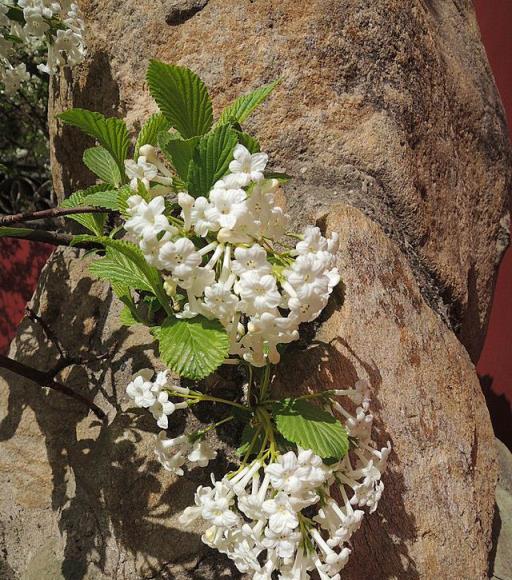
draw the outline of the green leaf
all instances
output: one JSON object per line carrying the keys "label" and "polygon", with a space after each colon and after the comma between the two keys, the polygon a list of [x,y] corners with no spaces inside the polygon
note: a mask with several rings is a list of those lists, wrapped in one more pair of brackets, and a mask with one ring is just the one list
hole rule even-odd
{"label": "green leaf", "polygon": [[133,326],[142,322],[136,318],[132,309],[131,309],[126,303],[120,313],[119,318],[122,325],[129,327]]}
{"label": "green leaf", "polygon": [[250,93],[242,96],[235,100],[233,103],[223,110],[217,124],[220,125],[232,122],[233,120],[240,124],[246,120],[251,114],[270,94],[280,81],[280,79],[269,84],[262,86]]}
{"label": "green leaf", "polygon": [[111,154],[103,147],[97,146],[85,150],[83,157],[84,164],[98,177],[107,183],[117,187],[120,185],[122,178],[119,168]]}
{"label": "green leaf", "polygon": [[189,167],[195,150],[201,139],[199,136],[184,140],[179,138],[176,134],[164,133],[159,135],[159,145],[163,153],[170,161],[181,179],[186,182],[188,178]]}
{"label": "green leaf", "polygon": [[162,113],[156,113],[149,118],[142,127],[136,141],[134,153],[134,159],[137,160],[139,156],[139,148],[147,144],[154,146],[158,146],[158,137],[159,133],[168,131],[171,126],[169,122]]}
{"label": "green leaf", "polygon": [[168,318],[161,327],[152,330],[159,342],[160,356],[166,365],[181,376],[195,380],[203,379],[220,366],[228,355],[229,343],[226,331],[218,320],[209,320],[201,316],[190,319],[177,319],[173,317]]}
{"label": "green leaf", "polygon": [[95,138],[112,156],[117,164],[121,175],[124,176],[124,161],[127,156],[130,143],[129,137],[125,122],[121,119],[115,118],[107,118],[102,114],[78,108],[62,112],[58,117],[67,124],[80,128],[85,133],[90,136]]}
{"label": "green leaf", "polygon": [[212,104],[206,86],[196,74],[187,68],[166,64],[156,60],[151,60],[147,74],[147,80],[151,94],[157,103],[161,111],[171,124],[181,135],[185,139],[206,133],[210,130],[213,120]]}
{"label": "green leaf", "polygon": [[260,145],[258,141],[254,137],[244,132],[238,131],[236,132],[237,138],[239,143],[247,148],[251,154],[260,152]]}
{"label": "green leaf", "polygon": [[3,225],[0,229],[0,238],[5,237],[24,237],[36,231],[32,228],[5,227]]}
{"label": "green leaf", "polygon": [[272,408],[272,414],[278,430],[284,438],[306,449],[311,449],[322,458],[331,458],[340,459],[347,453],[349,445],[347,432],[343,426],[333,415],[319,407],[305,400],[289,398],[274,404]]}
{"label": "green leaf", "polygon": [[[100,213],[96,214],[92,213],[86,213],[82,214],[75,214],[66,216],[66,217],[75,221],[97,236],[102,236],[107,217],[107,213]],[[84,205],[84,201],[87,196],[102,190],[106,187],[103,183],[83,190],[79,190],[75,192],[61,203],[61,208],[75,208]]]}
{"label": "green leaf", "polygon": [[[243,457],[249,450],[252,442],[256,434],[256,428],[251,425],[248,422],[244,427],[241,438],[240,445],[236,450],[236,452],[238,455]],[[257,455],[260,450],[263,443],[263,430],[260,429],[255,442],[251,450],[251,455]]]}
{"label": "green leaf", "polygon": [[89,267],[90,272],[100,279],[105,279],[111,282],[117,282],[134,289],[151,292],[153,291],[152,287],[146,276],[134,262],[124,254],[110,248],[108,248],[106,257],[97,260],[91,263]]}
{"label": "green leaf", "polygon": [[289,181],[289,180],[293,178],[289,175],[285,173],[277,172],[265,172],[264,175],[266,179],[276,179],[281,183],[285,183]]}
{"label": "green leaf", "polygon": [[233,157],[233,151],[237,143],[237,135],[229,126],[224,125],[217,128],[209,134],[203,137],[194,153],[188,176],[188,183],[189,193],[195,197],[206,196],[215,182],[221,178],[228,172],[229,164]]}
{"label": "green leaf", "polygon": [[90,194],[86,196],[83,201],[83,205],[95,207],[99,207],[107,209],[115,210],[119,210],[118,200],[119,190],[109,190]]}
{"label": "green leaf", "polygon": [[[163,282],[158,270],[147,263],[139,247],[128,241],[114,239],[104,236],[80,236],[78,241],[92,241],[103,245],[108,249],[107,256],[102,260],[108,260],[99,266],[94,266],[95,262],[91,266],[96,275],[131,288],[136,288],[140,290],[148,290],[154,294],[168,314],[173,314],[169,304],[169,299],[163,287]],[[115,266],[111,263],[115,261]]]}

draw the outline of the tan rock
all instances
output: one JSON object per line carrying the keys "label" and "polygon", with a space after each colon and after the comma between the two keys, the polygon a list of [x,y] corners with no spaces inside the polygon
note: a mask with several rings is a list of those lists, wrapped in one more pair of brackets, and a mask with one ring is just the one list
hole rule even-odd
{"label": "tan rock", "polygon": [[[88,63],[53,84],[52,114],[73,105],[125,116],[134,127],[155,107],[144,88],[145,69],[152,56],[194,68],[210,86],[217,111],[240,93],[281,76],[281,87],[249,124],[273,159],[274,167],[297,177],[285,190],[294,222],[300,225],[339,202],[345,203],[324,220],[327,228],[341,233],[340,265],[345,285],[329,306],[315,339],[304,353],[295,344],[286,367],[288,389],[320,388],[366,375],[372,384],[379,440],[391,439],[394,447],[385,497],[377,514],[370,517],[356,539],[346,578],[481,579],[486,577],[496,474],[491,427],[473,366],[451,329],[455,330],[474,358],[479,352],[487,318],[496,265],[502,250],[511,173],[509,147],[501,108],[478,35],[470,2],[383,0],[244,1],[84,0],[89,50]],[[0,384],[0,544],[5,556],[0,571],[6,578],[76,579],[199,578],[237,577],[224,560],[202,546],[198,530],[180,530],[176,515],[191,501],[194,487],[207,476],[192,474],[178,483],[157,467],[152,457],[153,421],[131,410],[123,391],[134,369],[158,364],[149,334],[119,327],[118,308],[105,285],[91,280],[74,250],[55,253],[44,274],[32,305],[57,332],[71,353],[87,355],[112,351],[112,358],[71,368],[61,380],[91,395],[109,414],[109,426],[102,426],[76,403],[7,374]],[[54,179],[61,193],[93,180],[80,161],[87,140],[52,121]],[[41,369],[52,367],[57,353],[34,324],[23,321],[10,354]]]}
{"label": "tan rock", "polygon": [[340,207],[332,210],[324,222],[327,231],[340,233],[339,266],[343,283],[308,349],[289,353],[282,370],[283,389],[294,393],[352,385],[358,377],[368,379],[371,385],[379,442],[383,445],[390,439],[394,450],[390,468],[385,478],[385,499],[355,538],[353,555],[343,577],[356,580],[371,578],[437,579],[446,578],[482,579],[487,577],[496,477],[494,437],[485,403],[474,368],[465,349],[423,300],[410,268],[396,245],[387,238],[379,227],[354,208]]}
{"label": "tan rock", "polygon": [[[151,57],[188,66],[200,74],[210,88],[217,111],[240,94],[278,77],[284,82],[248,125],[271,155],[274,166],[296,176],[287,189],[290,210],[298,224],[310,220],[318,210],[342,201],[357,207],[383,227],[407,255],[426,301],[446,318],[476,361],[483,343],[496,269],[508,231],[506,222],[511,182],[511,156],[504,115],[480,39],[472,3],[434,0],[306,0],[242,0],[126,0],[121,7],[116,0],[81,1],[88,27],[88,64],[54,84],[52,113],[71,106],[84,106],[110,114],[124,115],[136,127],[155,107],[144,86],[145,71]],[[79,176],[90,180],[92,175],[80,168],[84,140],[73,130],[54,127],[54,176],[59,190],[70,191]]]}

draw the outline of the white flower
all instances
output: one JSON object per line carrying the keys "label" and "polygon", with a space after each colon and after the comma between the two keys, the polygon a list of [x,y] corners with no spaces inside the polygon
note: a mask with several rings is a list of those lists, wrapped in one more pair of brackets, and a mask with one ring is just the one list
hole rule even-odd
{"label": "white flower", "polygon": [[297,457],[293,451],[290,451],[285,454],[279,456],[277,462],[269,465],[265,468],[265,472],[270,476],[270,481],[273,487],[278,490],[282,490],[291,495],[299,495],[305,489],[309,470],[308,467],[303,466],[298,463]]}
{"label": "white flower", "polygon": [[153,371],[148,369],[143,369],[137,373],[128,385],[126,389],[128,396],[133,399],[137,406],[143,408],[147,408],[154,404],[156,397],[152,389],[154,384],[150,380],[153,375]]}
{"label": "white flower", "polygon": [[301,537],[300,533],[296,531],[291,532],[287,529],[280,532],[276,532],[268,527],[265,530],[265,536],[261,544],[267,548],[273,548],[280,558],[289,559],[293,558],[299,541]]}
{"label": "white flower", "polygon": [[[204,237],[211,231],[217,231],[220,226],[216,219],[211,219],[207,217],[207,212],[212,209],[212,206],[206,198],[201,196],[196,199],[191,210],[191,222],[197,235]],[[216,215],[215,212],[209,212],[210,216]]]}
{"label": "white flower", "polygon": [[287,494],[283,492],[279,492],[274,498],[267,500],[262,504],[262,508],[269,518],[269,526],[275,533],[281,533],[286,530],[294,530],[298,525],[298,518],[290,503],[290,500]]}
{"label": "white flower", "polygon": [[217,453],[207,442],[203,441],[196,441],[191,451],[188,456],[188,460],[192,463],[196,463],[199,467],[206,467],[210,461],[216,458]]}
{"label": "white flower", "polygon": [[160,250],[159,259],[164,268],[171,271],[175,277],[184,279],[192,274],[194,269],[198,267],[201,263],[202,259],[191,240],[187,238],[180,238],[173,242],[169,241],[163,244]]}
{"label": "white flower", "polygon": [[211,203],[211,207],[205,210],[204,214],[210,222],[218,223],[221,228],[233,229],[237,222],[238,217],[242,215],[246,210],[245,202],[246,194],[243,189],[230,189],[214,188],[210,193],[209,197]]}
{"label": "white flower", "polygon": [[243,185],[247,185],[252,181],[258,181],[264,178],[263,172],[266,166],[268,159],[268,155],[264,153],[259,153],[251,154],[244,145],[238,144],[235,148],[233,154],[234,159],[230,163],[229,168],[232,173],[236,175],[238,179],[242,181]]}
{"label": "white flower", "polygon": [[152,404],[149,409],[153,416],[157,421],[157,425],[162,429],[168,429],[168,416],[178,409],[182,409],[187,407],[187,403],[184,401],[176,404],[169,400],[169,393],[166,391],[159,391],[156,396],[156,400]]}
{"label": "white flower", "polygon": [[253,244],[250,248],[236,247],[234,251],[235,260],[232,261],[231,266],[232,271],[239,276],[248,271],[256,271],[261,274],[270,274],[272,270],[270,263],[267,260],[267,253],[264,248],[257,244]]}
{"label": "white flower", "polygon": [[181,469],[185,462],[184,454],[190,445],[187,438],[183,435],[175,439],[168,438],[165,431],[161,431],[157,438],[157,443],[155,448],[155,452],[160,463],[166,470],[176,475],[183,475],[183,469]]}
{"label": "white flower", "polygon": [[161,195],[154,198],[148,203],[139,195],[133,195],[128,198],[127,203],[128,207],[127,212],[131,217],[125,222],[124,226],[127,231],[132,232],[142,237],[145,237],[150,239],[156,237],[161,231],[172,231],[167,218],[164,214],[165,208],[165,200]]}
{"label": "white flower", "polygon": [[125,160],[124,164],[127,177],[130,179],[130,186],[134,191],[138,191],[138,182],[141,181],[148,190],[151,182],[158,174],[158,170],[157,167],[150,163],[142,156],[136,161],[129,159]]}
{"label": "white flower", "polygon": [[204,293],[204,305],[210,314],[220,320],[225,325],[229,323],[234,315],[238,305],[239,301],[237,297],[221,283],[216,283],[205,288]]}
{"label": "white flower", "polygon": [[273,311],[281,302],[281,296],[277,288],[277,283],[275,279],[272,275],[262,275],[257,271],[248,271],[243,273],[235,286],[235,291],[241,296],[241,309],[246,313],[250,315],[256,315],[268,311]]}

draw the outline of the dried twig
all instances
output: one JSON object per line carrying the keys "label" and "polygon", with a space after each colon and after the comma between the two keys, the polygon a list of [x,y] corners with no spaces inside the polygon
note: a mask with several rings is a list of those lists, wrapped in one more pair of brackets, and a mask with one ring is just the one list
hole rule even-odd
{"label": "dried twig", "polygon": [[[52,232],[50,231],[39,229],[23,228],[30,231],[23,233],[16,232],[15,235],[10,236],[7,234],[3,233],[1,237],[10,237],[14,238],[46,243],[57,246],[63,245],[64,246],[71,246],[72,244],[73,236],[69,234]],[[79,242],[73,244],[73,246],[82,249],[98,249],[103,247],[101,245],[91,242]]]}

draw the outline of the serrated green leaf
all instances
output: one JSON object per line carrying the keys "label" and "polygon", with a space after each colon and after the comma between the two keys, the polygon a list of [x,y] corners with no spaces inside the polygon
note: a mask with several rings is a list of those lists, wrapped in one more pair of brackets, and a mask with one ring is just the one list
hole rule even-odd
{"label": "serrated green leaf", "polygon": [[119,209],[118,202],[118,197],[119,193],[118,190],[109,190],[90,194],[86,196],[83,201],[83,205],[94,207],[99,207],[107,209],[117,210]]}
{"label": "serrated green leaf", "polygon": [[216,181],[220,179],[227,173],[230,161],[233,159],[233,151],[237,143],[237,134],[228,126],[224,125],[217,128],[209,134],[203,137],[194,152],[193,158],[189,169],[188,180],[188,189],[190,194],[196,197],[202,196],[206,196]]}
{"label": "serrated green leaf", "polygon": [[162,132],[166,132],[170,129],[171,125],[170,123],[162,113],[154,114],[145,122],[140,131],[135,146],[134,155],[134,159],[137,160],[139,156],[139,148],[147,144],[154,146],[158,146],[158,135]]}
{"label": "serrated green leaf", "polygon": [[107,183],[117,187],[120,185],[122,178],[118,165],[110,153],[103,147],[96,146],[85,150],[83,156],[84,163],[94,174]]}
{"label": "serrated green leaf", "polygon": [[311,449],[322,458],[331,458],[340,459],[347,453],[349,445],[347,432],[343,426],[333,415],[319,407],[305,400],[297,399],[286,399],[272,406],[272,414],[277,428],[284,438],[306,449]]}
{"label": "serrated green leaf", "polygon": [[64,112],[57,116],[67,124],[80,128],[85,133],[94,138],[111,154],[118,166],[120,173],[124,178],[124,162],[127,156],[130,143],[129,137],[126,125],[122,119],[114,118],[107,118],[102,114],[78,108],[74,108]]}
{"label": "serrated green leaf", "polygon": [[[112,251],[116,252],[114,259],[118,260],[128,271],[124,274],[118,269],[113,270],[108,262],[104,264],[111,270],[108,278],[107,273],[102,277],[115,281],[131,288],[137,288],[141,290],[148,290],[154,294],[168,314],[173,314],[169,304],[169,299],[163,287],[163,281],[157,269],[149,265],[145,259],[139,247],[129,241],[113,239],[105,236],[80,236],[79,241],[91,241],[104,245],[109,251],[105,259],[113,259]],[[123,257],[122,261],[117,254],[121,254]],[[98,269],[94,273],[99,276]]]}
{"label": "serrated green leaf", "polygon": [[233,120],[240,124],[246,120],[251,114],[270,94],[280,81],[280,79],[269,84],[262,86],[250,93],[242,96],[237,99],[230,105],[224,109],[217,123],[219,125],[229,123]]}
{"label": "serrated green leaf", "polygon": [[165,133],[159,135],[159,145],[162,151],[172,164],[180,178],[185,182],[187,181],[189,168],[194,151],[202,138],[198,136],[187,139],[182,139],[176,134]]}
{"label": "serrated green leaf", "polygon": [[173,317],[168,318],[161,327],[152,330],[159,342],[160,357],[168,367],[181,376],[195,380],[200,380],[214,372],[223,362],[228,355],[229,343],[226,331],[218,320],[209,320],[201,316],[190,319],[177,319]]}
{"label": "serrated green leaf", "polygon": [[240,131],[236,131],[237,138],[239,143],[248,149],[248,151],[252,154],[260,152],[260,145],[257,139],[246,133]]}
{"label": "serrated green leaf", "polygon": [[8,227],[2,226],[0,229],[0,237],[24,237],[34,232],[35,230],[31,228]]}
{"label": "serrated green leaf", "polygon": [[171,124],[181,135],[185,139],[206,133],[210,130],[213,121],[212,104],[206,87],[202,80],[193,72],[187,68],[174,65],[169,65],[156,60],[151,60],[147,74],[147,80],[151,94],[157,103],[161,111]]}
{"label": "serrated green leaf", "polygon": [[[107,213],[100,213],[96,214],[92,213],[86,213],[82,214],[75,214],[66,216],[66,217],[75,221],[97,236],[102,236],[107,217]],[[73,208],[85,205],[84,201],[87,196],[101,191],[105,188],[105,184],[95,185],[84,190],[79,190],[75,192],[61,203],[61,208]]]}
{"label": "serrated green leaf", "polygon": [[97,260],[91,263],[89,267],[90,272],[98,278],[107,280],[111,282],[117,282],[137,290],[152,292],[153,289],[145,274],[140,269],[132,260],[125,255],[111,248],[108,248],[106,257]]}

